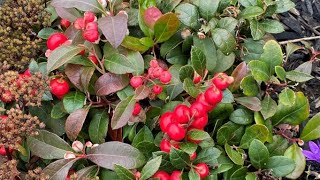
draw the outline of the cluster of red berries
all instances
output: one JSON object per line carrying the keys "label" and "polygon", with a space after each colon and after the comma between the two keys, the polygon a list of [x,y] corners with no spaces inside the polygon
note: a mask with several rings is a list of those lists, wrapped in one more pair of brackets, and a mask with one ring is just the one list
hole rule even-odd
{"label": "cluster of red berries", "polygon": [[55,95],[58,99],[62,99],[64,96],[65,95],[69,92],[70,89],[69,84],[65,79],[61,78],[53,78],[50,82],[50,89],[51,93]]}
{"label": "cluster of red berries", "polygon": [[97,43],[99,41],[100,37],[100,35],[98,29],[97,18],[93,12],[92,12],[89,11],[84,13],[84,17],[80,18],[77,18],[74,23],[74,25],[75,29],[79,30],[83,30],[82,35],[83,38],[88,41],[93,43]]}
{"label": "cluster of red berries", "polygon": [[[16,88],[20,88],[23,82],[28,80],[25,79],[32,76],[28,68],[24,73],[20,74],[19,75],[18,79],[14,80],[16,81],[11,83],[14,83],[11,85],[18,87]],[[15,99],[14,96],[10,90],[4,90],[3,93],[1,88],[0,91],[1,93],[2,91],[1,97],[0,95],[0,100],[5,103],[10,103]]]}

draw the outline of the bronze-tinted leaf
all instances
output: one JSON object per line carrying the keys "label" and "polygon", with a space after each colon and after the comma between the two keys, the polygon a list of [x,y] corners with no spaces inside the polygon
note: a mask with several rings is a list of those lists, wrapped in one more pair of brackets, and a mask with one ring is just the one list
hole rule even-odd
{"label": "bronze-tinted leaf", "polygon": [[79,109],[70,114],[66,121],[65,127],[66,133],[69,139],[74,140],[76,139],[82,128],[84,122],[86,118],[89,111],[89,109],[87,108],[82,108],[84,109]]}
{"label": "bronze-tinted leaf", "polygon": [[80,159],[78,158],[74,159],[64,159],[58,160],[48,165],[42,172],[46,175],[50,177],[49,180],[59,180],[66,179],[66,178],[68,174],[69,170],[76,161]]}
{"label": "bronze-tinted leaf", "polygon": [[239,98],[235,98],[236,102],[244,106],[253,111],[260,111],[262,109],[261,105],[261,101],[256,97],[237,97]]}
{"label": "bronze-tinted leaf", "polygon": [[135,98],[136,100],[140,100],[144,99],[148,97],[150,93],[151,92],[149,87],[142,85],[138,87],[135,91]]}
{"label": "bronze-tinted leaf", "polygon": [[96,94],[99,96],[103,96],[108,95],[112,93],[116,92],[124,88],[129,84],[129,80],[128,75],[118,75],[110,73],[107,73],[103,75],[96,81],[95,86]]}
{"label": "bronze-tinted leaf", "polygon": [[74,86],[76,86],[79,90],[83,91],[83,87],[81,85],[81,75],[84,69],[83,66],[79,65],[72,64],[68,64],[65,69],[65,73],[70,81],[72,82]]}
{"label": "bronze-tinted leaf", "polygon": [[229,87],[229,88],[232,92],[236,90],[240,87],[241,80],[245,77],[248,71],[247,64],[244,62],[243,62],[239,64],[234,70],[231,75],[234,79],[234,81]]}

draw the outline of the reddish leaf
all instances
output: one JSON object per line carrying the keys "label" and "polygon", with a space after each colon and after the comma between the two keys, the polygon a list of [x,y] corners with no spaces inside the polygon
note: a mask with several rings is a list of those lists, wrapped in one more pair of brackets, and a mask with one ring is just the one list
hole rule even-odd
{"label": "reddish leaf", "polygon": [[234,81],[229,87],[229,89],[233,92],[239,88],[240,86],[241,81],[246,75],[248,71],[247,64],[244,62],[243,62],[239,64],[234,70],[231,75],[234,79]]}
{"label": "reddish leaf", "polygon": [[121,44],[125,37],[127,32],[127,27],[128,15],[124,13],[120,13],[115,16],[108,16],[100,18],[98,21],[99,28],[103,31],[102,32],[111,45],[115,48],[116,48]]}
{"label": "reddish leaf", "polygon": [[66,178],[68,174],[69,170],[76,161],[80,159],[81,158],[78,158],[74,159],[64,159],[58,160],[50,164],[44,169],[43,168],[43,173],[51,178],[49,179],[51,180],[59,180],[66,179]]}
{"label": "reddish leaf", "polygon": [[239,98],[235,98],[236,102],[244,106],[253,111],[256,111],[257,112],[261,110],[262,109],[261,105],[261,101],[256,97],[237,97]]}
{"label": "reddish leaf", "polygon": [[75,140],[80,132],[82,128],[84,122],[86,118],[89,111],[89,109],[87,108],[82,108],[84,109],[79,109],[70,114],[66,121],[65,127],[66,133],[69,139],[71,140]]}
{"label": "reddish leaf", "polygon": [[68,37],[69,40],[72,40],[72,43],[75,44],[83,44],[85,41],[82,36],[82,31],[75,29],[74,26],[70,26],[69,29],[68,27],[64,34]]}
{"label": "reddish leaf", "polygon": [[110,127],[112,126],[109,126],[108,133],[112,140],[114,141],[118,141],[122,142],[123,138],[122,137],[122,128],[114,130]]}
{"label": "reddish leaf", "polygon": [[82,87],[83,87],[85,91],[88,91],[88,86],[89,88],[90,81],[95,70],[95,68],[93,67],[84,67],[83,69],[83,73],[81,75],[81,79],[80,77]]}
{"label": "reddish leaf", "polygon": [[147,98],[150,93],[150,88],[146,86],[142,85],[143,86],[139,86],[135,91],[135,99],[137,100],[141,100]]}
{"label": "reddish leaf", "polygon": [[103,75],[96,81],[95,86],[96,94],[99,96],[103,96],[108,95],[112,93],[116,92],[124,88],[129,84],[129,80],[128,75],[118,75],[110,73],[107,73]]}
{"label": "reddish leaf", "polygon": [[70,81],[80,90],[83,91],[83,88],[81,84],[81,74],[82,74],[84,69],[83,66],[79,65],[72,64],[68,64],[65,69],[65,73]]}
{"label": "reddish leaf", "polygon": [[56,13],[57,11],[58,16],[69,21],[73,22],[78,18],[82,17],[82,15],[74,8],[69,8],[57,7],[56,9],[55,7]]}
{"label": "reddish leaf", "polygon": [[118,129],[126,125],[130,119],[131,116],[134,109],[135,102],[134,96],[129,96],[124,100],[119,103],[116,107],[112,118],[111,121],[111,125],[112,129]]}

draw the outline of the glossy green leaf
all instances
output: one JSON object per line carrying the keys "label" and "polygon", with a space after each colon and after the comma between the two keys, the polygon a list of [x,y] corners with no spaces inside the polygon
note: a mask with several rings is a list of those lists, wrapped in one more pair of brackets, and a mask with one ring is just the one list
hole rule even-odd
{"label": "glossy green leaf", "polygon": [[181,143],[180,145],[180,149],[182,150],[190,155],[196,151],[198,146],[197,145],[197,144],[191,142],[187,142],[185,143]]}
{"label": "glossy green leaf", "polygon": [[211,71],[217,73],[219,72],[223,72],[229,69],[230,68],[231,68],[235,61],[235,55],[236,54],[232,53],[231,54],[227,56],[223,54],[220,50],[217,50],[217,63],[215,63],[220,65],[218,65]]}
{"label": "glossy green leaf", "polygon": [[36,136],[30,136],[27,138],[27,142],[28,146],[33,154],[44,159],[62,159],[67,151],[73,151],[69,144],[62,139],[57,135],[53,133],[43,130],[38,130],[38,135]]}
{"label": "glossy green leaf", "polygon": [[148,50],[148,49],[152,47],[153,46],[147,46],[147,45],[142,43],[141,40],[141,39],[134,37],[130,36],[126,36],[122,42],[121,45],[122,46],[126,48],[130,49],[134,51],[138,51],[142,53],[143,53]]}
{"label": "glossy green leaf", "polygon": [[281,47],[275,40],[271,40],[267,42],[266,43],[263,48],[264,50],[263,54],[261,56],[260,60],[266,63],[269,69],[269,76],[274,74],[275,65],[276,66],[281,65],[283,61],[283,55]]}
{"label": "glossy green leaf", "polygon": [[179,77],[182,83],[186,78],[193,79],[194,77],[194,71],[193,67],[189,65],[184,65],[186,66],[182,66],[179,71]]}
{"label": "glossy green leaf", "polygon": [[64,117],[66,114],[67,116],[67,114],[66,110],[65,110],[62,102],[58,102],[58,103],[54,105],[51,111],[51,117],[54,119],[58,119]]}
{"label": "glossy green leaf", "polygon": [[284,27],[283,26],[279,21],[275,20],[265,19],[267,20],[264,20],[260,23],[264,30],[269,33],[280,33],[284,31]]}
{"label": "glossy green leaf", "polygon": [[209,38],[201,39],[197,37],[199,36],[193,36],[193,40],[194,46],[198,48],[205,54],[206,60],[206,68],[210,71],[212,71],[216,66],[217,60],[217,53],[215,45],[212,39],[213,38]]}
{"label": "glossy green leaf", "polygon": [[154,32],[156,40],[159,43],[163,42],[167,40],[176,33],[180,25],[180,22],[176,14],[172,13],[169,13],[162,15],[156,22],[154,26]]}
{"label": "glossy green leaf", "polygon": [[244,164],[244,160],[242,156],[242,154],[235,150],[229,145],[226,143],[224,146],[224,148],[228,156],[231,160],[233,162],[238,165],[242,165]]}
{"label": "glossy green leaf", "polygon": [[191,50],[191,63],[196,72],[202,77],[204,76],[206,68],[206,57],[204,53],[203,53],[201,49],[200,49],[195,46],[193,46]]}
{"label": "glossy green leaf", "polygon": [[258,94],[260,91],[259,87],[256,81],[253,77],[253,76],[250,75],[245,77],[241,80],[240,87],[243,91],[243,93],[247,96],[254,96],[258,95]]}
{"label": "glossy green leaf", "polygon": [[123,179],[124,180],[135,180],[135,175],[129,170],[119,165],[115,164],[114,166],[114,170],[119,178]]}
{"label": "glossy green leaf", "polygon": [[276,112],[276,108],[277,104],[270,96],[270,95],[267,94],[264,98],[261,103],[262,109],[261,108],[261,113],[265,119],[267,119],[273,116]]}
{"label": "glossy green leaf", "polygon": [[283,81],[286,79],[286,72],[283,67],[279,66],[275,66],[275,72],[278,78]]}
{"label": "glossy green leaf", "polygon": [[200,180],[200,176],[198,172],[196,172],[194,168],[191,168],[191,169],[188,174],[189,180]]}
{"label": "glossy green leaf", "polygon": [[247,7],[243,10],[242,11],[240,15],[242,18],[246,19],[250,19],[258,16],[262,14],[263,14],[264,10],[260,7],[256,6],[249,6]]}
{"label": "glossy green leaf", "polygon": [[254,78],[255,79],[261,81],[268,81],[270,78],[268,66],[266,63],[258,60],[251,60],[248,65]]}
{"label": "glossy green leaf", "polygon": [[263,26],[255,19],[251,19],[250,22],[250,26],[251,34],[254,40],[259,40],[263,38],[265,34],[265,32]]}
{"label": "glossy green leaf", "polygon": [[109,119],[108,115],[106,110],[96,110],[98,111],[93,111],[93,116],[89,125],[88,133],[89,133],[90,140],[95,144],[100,144],[105,142],[105,139],[108,131]]}
{"label": "glossy green leaf", "polygon": [[42,39],[48,39],[50,35],[58,31],[52,28],[44,28],[39,31],[37,36]]}
{"label": "glossy green leaf", "polygon": [[175,148],[171,148],[170,155],[170,160],[173,166],[178,169],[182,169],[186,167],[189,163],[190,165],[190,158],[188,154],[183,151],[180,150]]}
{"label": "glossy green leaf", "polygon": [[195,129],[188,131],[187,135],[189,135],[187,136],[194,140],[204,140],[210,138],[210,136],[206,131]]}
{"label": "glossy green leaf", "polygon": [[47,69],[48,73],[62,66],[72,60],[72,58],[79,54],[83,49],[82,47],[71,45],[65,46],[67,45],[63,45],[57,48],[53,51],[52,52],[48,58]]}
{"label": "glossy green leaf", "polygon": [[217,173],[222,173],[227,171],[231,169],[234,165],[234,163],[226,156],[228,155],[224,155],[222,154],[218,157],[217,161],[218,159],[218,164],[219,164],[217,169]]}
{"label": "glossy green leaf", "polygon": [[230,32],[234,31],[238,23],[238,20],[232,17],[223,17],[225,18],[221,18],[218,23],[218,27],[224,29],[228,30]]}
{"label": "glossy green leaf", "polygon": [[296,165],[295,164],[294,160],[287,158],[289,157],[281,156],[272,156],[267,162],[265,168],[270,169],[273,176],[277,177],[281,177],[285,176],[289,174],[294,170]]}
{"label": "glossy green leaf", "polygon": [[282,104],[287,106],[291,106],[295,103],[296,95],[295,97],[295,92],[292,90],[288,88],[284,88],[286,89],[283,89],[279,95],[279,103],[283,103]]}
{"label": "glossy green leaf", "polygon": [[243,180],[246,176],[248,170],[247,167],[241,167],[238,169],[233,173],[232,174],[230,178],[230,180]]}
{"label": "glossy green leaf", "polygon": [[126,125],[132,115],[132,113],[134,109],[135,101],[134,96],[129,96],[124,100],[122,101],[116,106],[115,111],[112,117],[111,121],[111,125],[112,129],[118,129]]}
{"label": "glossy green leaf", "polygon": [[133,75],[142,75],[144,72],[144,60],[142,56],[139,52],[135,51],[129,51],[127,55],[128,60],[131,62],[134,67],[135,71],[134,70]]}
{"label": "glossy green leaf", "polygon": [[219,103],[233,103],[234,101],[234,97],[232,93],[229,89],[225,89],[224,91],[223,89],[223,98],[221,102]]}
{"label": "glossy green leaf", "polygon": [[75,111],[75,110],[83,108],[83,107],[85,103],[86,97],[83,93],[76,91],[75,92],[71,92],[64,96],[63,99],[63,104],[64,108],[69,114]]}
{"label": "glossy green leaf", "polygon": [[289,144],[288,140],[279,135],[275,135],[274,134],[273,139],[271,143],[267,143],[266,146],[267,147],[270,154],[270,156],[276,156],[283,155],[286,149],[288,148]]}
{"label": "glossy green leaf", "polygon": [[288,11],[296,6],[295,5],[291,0],[283,0],[281,1],[274,1],[276,2],[276,6],[277,8],[275,12],[276,13],[282,13]]}
{"label": "glossy green leaf", "polygon": [[200,26],[199,22],[198,21],[199,17],[199,13],[197,7],[189,3],[183,3],[179,5],[175,8],[175,11],[178,15],[179,20],[185,25],[194,29],[198,29]]}
{"label": "glossy green leaf", "polygon": [[145,166],[143,167],[141,171],[141,175],[140,179],[142,180],[146,180],[156,173],[158,170],[160,166],[162,160],[162,156],[159,156],[147,162]]}
{"label": "glossy green leaf", "polygon": [[198,5],[201,17],[207,20],[208,21],[214,16],[218,8],[220,0],[211,1],[203,0],[199,0],[199,5]]}
{"label": "glossy green leaf", "polygon": [[217,143],[221,145],[224,145],[226,142],[230,144],[237,144],[239,143],[244,132],[244,126],[239,125],[232,122],[228,122],[219,128],[217,132]]}
{"label": "glossy green leaf", "polygon": [[260,125],[256,124],[246,128],[245,134],[242,136],[241,143],[240,142],[241,146],[239,146],[246,149],[249,148],[251,142],[255,139],[259,140],[264,143],[267,140],[269,132],[268,128],[266,126],[262,125]]}
{"label": "glossy green leaf", "polygon": [[159,149],[154,145],[154,138],[152,133],[150,129],[146,126],[144,126],[134,137],[133,141],[132,142],[132,146],[133,146],[141,151],[146,157],[150,157],[152,153],[153,152]]}
{"label": "glossy green leaf", "polygon": [[197,154],[197,158],[193,161],[195,164],[203,162],[211,166],[217,164],[217,158],[220,156],[221,152],[220,150],[214,147],[206,147],[208,148],[203,148],[202,151],[201,151]]}
{"label": "glossy green leaf", "polygon": [[233,112],[232,113],[230,116],[230,120],[235,123],[238,124],[243,125],[247,125],[252,123],[253,121],[253,115],[251,111],[246,109],[238,109]]}
{"label": "glossy green leaf", "polygon": [[291,106],[286,106],[282,104],[280,104],[277,106],[277,110],[274,116],[271,118],[272,122],[273,125],[277,125],[281,123],[286,123],[294,125],[298,125],[309,117],[309,104],[308,100],[301,91],[296,93],[296,98],[295,103]]}
{"label": "glossy green leaf", "polygon": [[183,92],[183,84],[180,80],[179,75],[179,71],[181,67],[182,66],[176,65],[174,65],[169,68],[169,72],[171,73],[172,77],[171,81],[169,85],[167,85],[167,95],[169,96],[169,100],[173,100],[176,97],[182,92]]}
{"label": "glossy green leaf", "polygon": [[144,66],[144,62],[142,56],[137,52],[130,52],[127,57],[121,54],[116,54],[110,55],[112,56],[107,59],[105,59],[104,65],[107,70],[115,74],[122,74],[133,73],[137,75],[141,74],[143,70]]}
{"label": "glossy green leaf", "polygon": [[306,141],[315,140],[319,138],[320,138],[320,113],[318,113],[309,120],[303,129],[301,133],[300,138],[306,142]]}
{"label": "glossy green leaf", "polygon": [[190,78],[186,78],[183,83],[183,89],[191,96],[195,98],[199,95],[200,92],[198,88],[196,87],[195,86],[193,82]]}
{"label": "glossy green leaf", "polygon": [[231,33],[224,29],[217,28],[212,31],[213,37],[212,35],[213,41],[214,41],[216,45],[222,53],[228,56],[229,55],[235,50],[236,46],[236,41],[234,37]]}
{"label": "glossy green leaf", "polygon": [[289,174],[285,177],[292,179],[296,179],[300,177],[304,171],[306,166],[306,159],[302,152],[301,148],[295,143],[292,145],[285,151],[284,156],[285,156],[293,160],[294,160],[296,166],[294,170]]}
{"label": "glossy green leaf", "polygon": [[257,0],[239,0],[239,2],[242,6],[246,7],[251,6],[256,6],[257,4]]}
{"label": "glossy green leaf", "polygon": [[310,80],[314,78],[313,76],[305,73],[294,70],[291,71],[287,72],[286,73],[286,78],[292,81],[298,82],[302,83],[300,82],[305,82]]}
{"label": "glossy green leaf", "polygon": [[250,161],[255,168],[260,169],[265,166],[265,165],[269,158],[269,153],[267,147],[259,140],[254,139],[250,144],[249,149],[249,155]]}
{"label": "glossy green leaf", "polygon": [[141,152],[137,149],[128,144],[127,144],[120,142],[114,141],[110,141],[112,142],[107,142],[99,145],[99,146],[92,148],[87,154],[87,158],[94,163],[104,168],[109,169],[114,169],[114,165],[117,164],[123,166],[124,168],[131,169],[138,168],[145,164],[145,158]]}

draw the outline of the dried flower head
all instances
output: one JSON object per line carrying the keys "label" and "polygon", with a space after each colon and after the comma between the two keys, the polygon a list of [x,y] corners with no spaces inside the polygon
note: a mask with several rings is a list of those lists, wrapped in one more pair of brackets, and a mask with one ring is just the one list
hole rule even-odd
{"label": "dried flower head", "polygon": [[38,167],[38,168],[31,170],[28,171],[28,175],[27,173],[26,176],[23,178],[26,180],[48,180],[49,178],[49,176],[48,176],[43,173],[42,172],[42,168]]}
{"label": "dried flower head", "polygon": [[38,127],[43,128],[44,124],[40,122],[40,121],[37,116],[32,116],[29,114],[24,114],[22,110],[12,108],[6,112],[8,117],[5,121],[0,121],[0,145],[4,145],[6,147],[10,147],[16,149],[17,144],[22,142],[22,139],[27,136],[31,136],[39,134],[38,133],[36,129]]}
{"label": "dried flower head", "polygon": [[15,160],[11,160],[9,161],[8,161],[4,163],[0,166],[0,179],[3,180],[14,180],[16,176],[20,175],[19,174],[19,172],[16,167],[17,167],[17,161]]}
{"label": "dried flower head", "polygon": [[40,45],[41,39],[37,37],[37,30],[47,26],[50,24],[50,17],[49,13],[45,11],[45,0],[6,0],[0,7],[0,64],[6,61],[9,65],[16,68],[23,69],[30,61],[33,58],[40,52]]}
{"label": "dried flower head", "polygon": [[15,71],[8,71],[0,75],[0,80],[1,78],[0,87],[0,95],[5,96],[6,92],[11,92],[9,93],[11,97],[2,97],[5,98],[9,99],[11,98],[18,102],[20,101],[27,106],[37,106],[41,105],[41,103],[42,97],[45,91],[48,87],[48,83],[42,76],[40,72],[38,72],[31,76],[32,77],[27,76],[23,76],[19,74]]}

